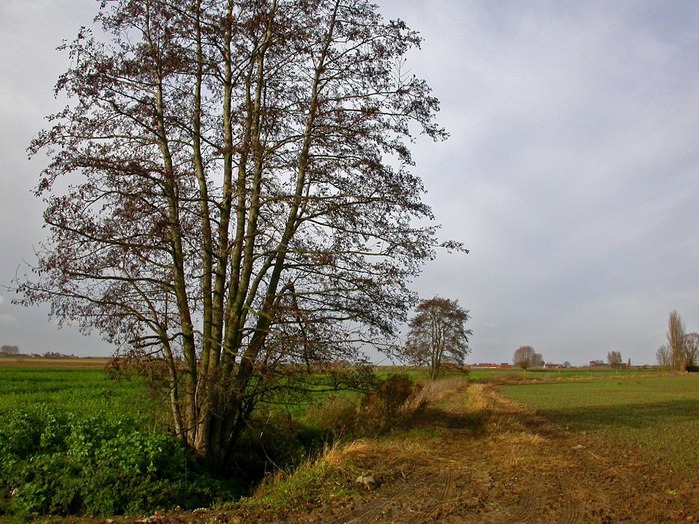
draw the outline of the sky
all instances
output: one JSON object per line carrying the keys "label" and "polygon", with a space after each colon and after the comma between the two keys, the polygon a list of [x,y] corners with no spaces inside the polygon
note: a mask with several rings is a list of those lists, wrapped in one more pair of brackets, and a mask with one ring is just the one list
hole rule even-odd
{"label": "sky", "polygon": [[[413,145],[416,172],[422,177],[443,238],[463,241],[470,254],[439,253],[413,285],[423,299],[438,295],[456,300],[471,313],[470,362],[509,362],[518,346],[531,345],[549,362],[584,364],[615,350],[635,364],[654,364],[656,350],[664,343],[668,314],[677,309],[689,331],[699,331],[699,36],[699,1],[598,0],[579,1],[489,0],[377,0],[385,18],[401,18],[425,38],[420,51],[410,53],[408,65],[415,74],[426,79],[441,102],[439,121],[452,136],[440,144],[419,137]],[[81,25],[89,25],[99,5],[95,0],[1,0],[0,5],[0,339],[0,344],[18,345],[24,353],[54,351],[79,355],[108,355],[114,350],[95,335],[84,337],[68,326],[58,330],[46,307],[24,308],[10,304],[14,293],[7,288],[24,261],[32,262],[34,250],[44,237],[41,215],[43,203],[31,194],[46,159],[27,159],[26,149],[32,137],[45,126],[44,116],[61,108],[52,93],[57,76],[68,68],[68,57],[54,49],[65,39],[73,39]]]}

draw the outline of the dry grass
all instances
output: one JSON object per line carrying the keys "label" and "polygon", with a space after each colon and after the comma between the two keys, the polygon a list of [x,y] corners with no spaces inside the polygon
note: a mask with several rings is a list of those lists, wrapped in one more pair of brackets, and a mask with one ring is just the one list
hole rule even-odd
{"label": "dry grass", "polygon": [[68,369],[106,369],[111,359],[99,357],[69,358],[62,358],[26,357],[3,357],[0,357],[0,367],[29,368],[45,368]]}
{"label": "dry grass", "polygon": [[464,390],[468,385],[468,379],[465,377],[447,377],[447,378],[430,381],[424,383],[422,388],[419,393],[418,398],[425,403],[437,403],[443,401],[446,397],[451,396],[457,391]]}
{"label": "dry grass", "polygon": [[[406,478],[415,467],[428,466],[434,461],[434,438],[429,431],[413,431],[409,423],[428,406],[448,402],[450,398],[458,397],[463,412],[463,395],[454,395],[468,387],[465,378],[454,377],[418,385],[400,406],[393,430],[382,436],[364,437],[349,441],[340,440],[328,446],[317,456],[308,460],[292,472],[278,471],[264,480],[256,489],[247,505],[297,505],[302,499],[306,504],[310,500],[326,501],[330,498],[364,492],[367,488],[355,482],[357,478],[364,475],[371,475],[379,485]],[[316,413],[330,419],[332,414],[347,417],[348,407],[346,402],[340,399]],[[354,435],[372,433],[354,429]],[[377,420],[382,417],[378,415],[368,420]]]}
{"label": "dry grass", "polygon": [[479,414],[490,411],[492,408],[492,397],[486,393],[490,387],[482,384],[474,384],[468,389],[467,402],[467,407],[469,412],[475,414]]}

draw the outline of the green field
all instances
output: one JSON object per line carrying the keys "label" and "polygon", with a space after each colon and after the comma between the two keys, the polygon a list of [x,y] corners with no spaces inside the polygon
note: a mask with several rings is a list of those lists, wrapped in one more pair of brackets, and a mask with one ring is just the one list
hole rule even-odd
{"label": "green field", "polygon": [[558,381],[574,379],[586,379],[649,376],[658,374],[658,369],[654,367],[641,367],[615,370],[606,367],[586,368],[573,368],[551,369],[538,368],[525,371],[518,368],[504,369],[470,368],[467,374],[473,382],[493,382],[497,383],[518,382],[541,382]]}
{"label": "green field", "polygon": [[571,431],[582,432],[623,453],[637,453],[651,463],[668,467],[676,472],[691,478],[699,471],[699,375],[683,375],[670,377],[624,378],[617,380],[603,380],[500,386],[499,391],[507,397],[534,407],[540,415]]}
{"label": "green field", "polygon": [[44,514],[85,515],[143,514],[157,507],[198,507],[210,505],[215,501],[236,498],[244,488],[232,481],[215,478],[199,465],[195,457],[167,432],[160,403],[150,393],[141,380],[112,380],[104,364],[77,360],[53,362],[5,360],[0,366],[0,455],[0,521],[23,522]]}
{"label": "green field", "polygon": [[137,380],[114,380],[110,379],[103,365],[98,367],[60,364],[50,364],[26,366],[19,365],[0,365],[0,413],[12,409],[24,409],[42,405],[65,412],[74,412],[86,415],[98,412],[132,416],[149,415],[153,414],[154,402],[149,398],[147,390]]}

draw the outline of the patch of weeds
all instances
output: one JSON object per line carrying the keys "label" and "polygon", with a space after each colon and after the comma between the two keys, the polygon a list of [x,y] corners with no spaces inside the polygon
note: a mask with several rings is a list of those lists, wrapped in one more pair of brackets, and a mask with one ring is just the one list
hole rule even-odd
{"label": "patch of weeds", "polygon": [[346,495],[350,492],[351,484],[347,476],[347,471],[341,467],[337,467],[336,458],[339,449],[335,446],[325,448],[323,452],[292,471],[279,470],[265,478],[255,489],[252,497],[241,501],[241,506],[263,506],[277,509],[304,506],[315,506],[323,503],[331,499]]}
{"label": "patch of weeds", "polygon": [[321,402],[313,404],[306,409],[301,419],[306,424],[317,428],[330,434],[335,440],[347,435],[353,434],[356,428],[357,420],[357,407],[359,403],[359,399],[354,396],[344,395],[329,395]]}
{"label": "patch of weeds", "polygon": [[236,488],[232,483],[213,478],[175,438],[169,435],[141,430],[138,420],[126,417],[88,416],[66,413],[58,413],[44,406],[39,406],[31,410],[19,410],[6,413],[4,423],[0,428],[0,460],[4,464],[0,471],[0,514],[23,516],[51,514],[56,515],[109,515],[146,513],[155,508],[196,508],[233,495]]}

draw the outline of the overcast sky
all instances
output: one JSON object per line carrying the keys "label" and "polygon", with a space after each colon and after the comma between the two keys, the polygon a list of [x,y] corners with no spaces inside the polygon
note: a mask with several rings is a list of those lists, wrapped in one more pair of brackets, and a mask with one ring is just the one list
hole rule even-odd
{"label": "overcast sky", "polygon": [[[471,362],[509,362],[516,347],[530,344],[550,362],[586,363],[616,349],[635,363],[653,363],[655,351],[664,341],[668,312],[677,309],[690,332],[699,329],[699,1],[625,1],[379,0],[387,18],[400,17],[425,37],[421,52],[411,54],[411,70],[428,80],[442,104],[440,121],[452,135],[444,144],[420,140],[414,146],[416,168],[429,192],[426,197],[443,226],[442,237],[463,241],[471,251],[469,255],[440,254],[414,285],[424,299],[437,295],[456,299],[472,313]],[[23,259],[32,261],[34,247],[42,240],[41,203],[31,195],[43,159],[27,160],[26,148],[33,135],[45,125],[42,117],[60,108],[51,93],[56,77],[68,67],[67,56],[54,50],[65,39],[73,39],[81,25],[89,25],[97,8],[96,0],[0,0],[0,284],[8,285]],[[112,350],[95,336],[85,338],[68,328],[57,331],[43,308],[26,309],[11,305],[12,293],[0,287],[0,344],[19,345],[24,352],[56,351],[86,355],[108,354]]]}

